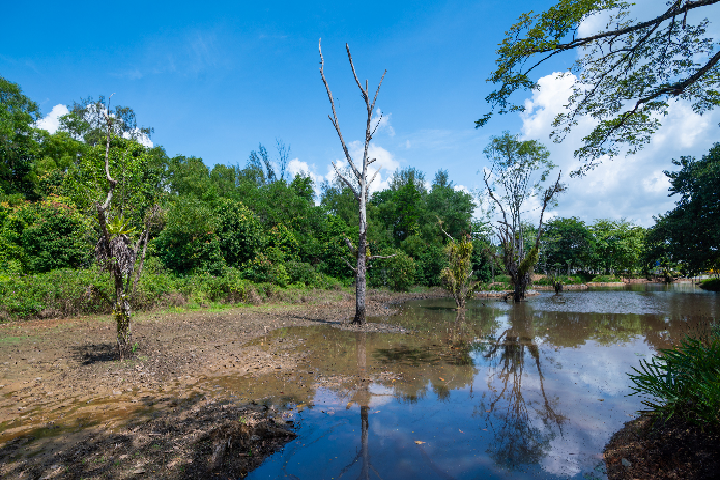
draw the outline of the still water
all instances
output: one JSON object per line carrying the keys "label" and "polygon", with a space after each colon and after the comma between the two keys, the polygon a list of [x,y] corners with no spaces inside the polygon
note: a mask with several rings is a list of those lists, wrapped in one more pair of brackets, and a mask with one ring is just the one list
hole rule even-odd
{"label": "still water", "polygon": [[[641,399],[631,394],[627,373],[658,350],[679,342],[686,333],[700,333],[720,314],[720,295],[682,284],[673,286],[643,285],[628,289],[601,289],[540,295],[518,305],[489,300],[471,301],[463,317],[456,313],[453,300],[414,301],[404,304],[399,315],[371,321],[400,324],[412,334],[359,333],[321,326],[278,330],[258,343],[272,349],[282,344],[306,354],[306,362],[295,372],[273,382],[277,393],[265,401],[291,410],[285,416],[294,419],[299,437],[249,475],[253,479],[496,479],[604,479],[602,452],[611,435],[642,408]],[[227,388],[237,391],[233,386],[233,379],[225,379]]]}

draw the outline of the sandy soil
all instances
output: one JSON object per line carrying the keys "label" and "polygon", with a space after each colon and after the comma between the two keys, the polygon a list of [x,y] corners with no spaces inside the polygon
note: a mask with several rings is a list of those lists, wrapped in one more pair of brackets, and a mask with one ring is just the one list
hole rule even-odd
{"label": "sandy soil", "polygon": [[[115,359],[113,326],[110,316],[40,320],[0,325],[0,478],[238,478],[244,476],[269,455],[294,437],[290,412],[277,412],[267,406],[239,401],[226,394],[213,380],[226,375],[243,376],[251,386],[253,379],[274,372],[292,371],[302,359],[301,350],[280,344],[267,351],[250,342],[273,330],[281,327],[327,324],[347,329],[354,310],[354,298],[345,292],[320,292],[300,305],[269,304],[218,311],[173,311],[141,313],[135,317],[133,329],[134,358],[121,361]],[[392,315],[394,302],[427,296],[374,293],[369,296],[368,315]],[[398,331],[398,326],[368,325],[373,330]]]}

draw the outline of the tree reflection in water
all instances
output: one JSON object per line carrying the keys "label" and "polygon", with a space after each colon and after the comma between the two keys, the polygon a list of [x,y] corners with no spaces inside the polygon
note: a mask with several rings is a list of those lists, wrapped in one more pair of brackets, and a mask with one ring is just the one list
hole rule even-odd
{"label": "tree reflection in water", "polygon": [[[562,425],[566,418],[555,411],[558,402],[557,398],[549,399],[545,391],[539,348],[534,342],[533,319],[527,304],[516,304],[509,313],[509,328],[502,332],[484,356],[490,363],[491,372],[488,377],[488,391],[480,405],[480,412],[475,412],[486,417],[489,427],[495,433],[488,452],[495,463],[509,470],[516,470],[523,465],[536,464],[550,451],[550,443],[559,432],[562,436]],[[538,376],[541,399],[532,399],[533,388],[523,388],[523,382],[532,372],[526,370],[527,359],[531,359]]]}
{"label": "tree reflection in water", "polygon": [[377,478],[382,478],[370,461],[368,442],[369,416],[369,407],[371,396],[369,389],[370,380],[367,374],[367,363],[366,350],[367,336],[366,332],[355,332],[356,341],[357,365],[358,373],[356,387],[347,408],[353,403],[357,403],[360,407],[361,417],[361,448],[353,460],[346,466],[342,469],[337,478],[341,479],[360,459],[361,463],[361,471],[357,479],[369,480],[370,476],[370,471],[374,472]]}

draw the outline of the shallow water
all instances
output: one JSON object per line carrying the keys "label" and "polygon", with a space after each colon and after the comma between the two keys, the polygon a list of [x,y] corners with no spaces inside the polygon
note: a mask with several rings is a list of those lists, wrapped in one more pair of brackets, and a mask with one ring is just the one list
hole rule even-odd
{"label": "shallow water", "polygon": [[220,384],[244,398],[267,392],[266,402],[292,409],[299,437],[249,475],[252,479],[333,479],[348,478],[437,479],[511,478],[516,479],[605,478],[602,449],[613,434],[642,407],[641,399],[631,394],[627,372],[658,350],[679,342],[686,333],[702,334],[720,312],[720,296],[685,284],[667,287],[663,285],[640,285],[629,288],[570,291],[558,296],[544,294],[517,305],[487,300],[471,301],[464,316],[457,316],[452,300],[415,301],[403,305],[401,315],[372,321],[401,324],[413,330],[412,334],[354,333],[326,327],[280,329],[259,342],[272,347],[281,342],[307,353],[307,363],[291,374],[268,380],[250,392],[244,379],[225,377]]}

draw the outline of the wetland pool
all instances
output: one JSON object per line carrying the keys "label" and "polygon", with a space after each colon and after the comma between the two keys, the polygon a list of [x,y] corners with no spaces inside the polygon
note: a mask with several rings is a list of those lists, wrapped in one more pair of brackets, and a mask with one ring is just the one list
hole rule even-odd
{"label": "wetland pool", "polygon": [[[268,381],[259,389],[269,393],[264,401],[275,406],[295,422],[298,438],[267,459],[248,479],[453,479],[508,478],[519,479],[606,479],[602,450],[612,435],[643,408],[640,397],[630,396],[628,373],[658,350],[678,343],[686,333],[702,332],[720,313],[720,296],[688,285],[641,284],[626,288],[568,291],[556,297],[548,292],[517,305],[484,299],[470,301],[465,314],[459,317],[451,299],[414,301],[403,304],[398,316],[371,318],[371,322],[400,324],[413,333],[364,333],[320,326],[278,329],[255,343],[271,349],[281,343],[306,355],[297,370]],[[238,378],[226,377],[220,382],[227,391],[243,392],[247,385]]]}

